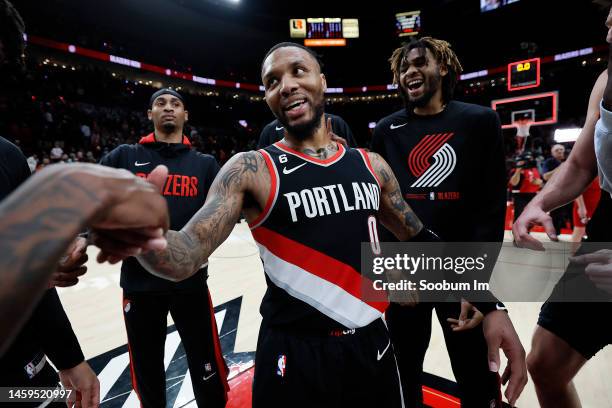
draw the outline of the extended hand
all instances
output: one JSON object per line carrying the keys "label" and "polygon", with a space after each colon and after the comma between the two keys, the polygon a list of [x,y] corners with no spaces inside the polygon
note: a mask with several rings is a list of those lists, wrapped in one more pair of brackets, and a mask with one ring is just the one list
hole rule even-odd
{"label": "extended hand", "polygon": [[592,253],[570,258],[572,262],[579,264],[587,265],[585,269],[585,273],[596,286],[598,288],[612,294],[612,250],[604,249]]}
{"label": "extended hand", "polygon": [[332,119],[327,117],[326,126],[327,133],[331,136],[331,140],[341,144],[345,147],[348,147],[347,141],[343,138],[333,132],[332,125]]}
{"label": "extended hand", "polygon": [[65,389],[73,390],[66,403],[69,408],[74,407],[79,408],[98,407],[100,402],[100,385],[98,379],[88,363],[84,361],[78,365],[70,369],[60,370],[59,373],[60,380]]}
{"label": "extended hand", "polygon": [[553,241],[558,241],[552,218],[537,205],[528,205],[514,224],[512,229],[514,238],[514,242],[516,246],[521,247],[528,248],[533,250],[544,251],[544,248],[541,242],[529,234],[529,230],[536,225],[543,225],[548,237]]}
{"label": "extended hand", "polygon": [[114,203],[107,208],[92,224],[92,230],[90,237],[93,243],[101,249],[98,259],[99,262],[107,261],[114,263],[126,258],[147,251],[165,249],[166,241],[163,235],[169,226],[169,222],[166,202],[160,193],[169,172],[165,166],[157,166],[146,181],[126,171],[125,177],[122,181],[122,192],[118,193]]}
{"label": "extended hand", "polygon": [[[462,298],[461,305],[461,311],[458,319],[447,318],[447,322],[449,322],[453,331],[457,331],[456,332],[468,330],[478,326],[484,319],[484,315],[475,307],[470,303],[463,299]],[[470,312],[473,312],[472,317],[469,317]]]}
{"label": "extended hand", "polygon": [[57,269],[51,277],[49,287],[67,287],[72,286],[78,283],[79,277],[86,273],[87,268],[84,264],[88,261],[88,257],[86,253],[87,245],[87,241],[85,238],[77,237],[72,243],[66,252],[66,255],[61,259]]}
{"label": "extended hand", "polygon": [[505,394],[509,404],[513,406],[520,395],[527,382],[527,372],[524,349],[514,328],[506,312],[504,311],[492,311],[485,316],[483,323],[483,332],[488,345],[489,366],[491,371],[498,372],[500,365],[500,360],[499,349],[501,348],[508,360],[508,364],[501,378],[503,384],[508,383]]}

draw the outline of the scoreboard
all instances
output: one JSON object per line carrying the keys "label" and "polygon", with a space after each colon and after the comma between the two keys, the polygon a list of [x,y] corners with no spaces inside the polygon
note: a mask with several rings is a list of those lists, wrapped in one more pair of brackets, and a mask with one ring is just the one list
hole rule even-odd
{"label": "scoreboard", "polygon": [[290,19],[290,34],[291,38],[303,38],[306,46],[331,46],[346,45],[346,39],[353,38],[359,38],[359,28],[358,19],[345,19],[337,17],[320,17],[316,18],[296,19]]}
{"label": "scoreboard", "polygon": [[417,35],[421,30],[421,20],[420,9],[415,11],[400,13],[396,13],[396,31],[398,36],[400,37]]}
{"label": "scoreboard", "polygon": [[314,39],[329,38],[344,38],[342,32],[342,23],[340,18],[307,18],[307,23],[306,38]]}
{"label": "scoreboard", "polygon": [[515,62],[508,64],[508,74],[507,83],[509,91],[513,91],[537,87],[540,85],[540,58],[533,58],[531,59]]}

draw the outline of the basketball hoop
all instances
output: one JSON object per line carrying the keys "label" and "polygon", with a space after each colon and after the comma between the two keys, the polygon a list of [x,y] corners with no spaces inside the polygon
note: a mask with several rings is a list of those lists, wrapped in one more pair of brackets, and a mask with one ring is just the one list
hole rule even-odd
{"label": "basketball hoop", "polygon": [[529,131],[531,126],[533,122],[531,120],[524,118],[520,118],[522,119],[517,119],[514,123],[514,125],[517,129],[517,133],[515,139],[517,144],[516,153],[519,154],[523,152],[525,147],[527,137],[529,136]]}
{"label": "basketball hoop", "polygon": [[525,119],[518,119],[514,124],[517,129],[517,133],[516,136],[518,137],[525,138],[529,136],[530,135],[529,131],[532,124],[532,121]]}

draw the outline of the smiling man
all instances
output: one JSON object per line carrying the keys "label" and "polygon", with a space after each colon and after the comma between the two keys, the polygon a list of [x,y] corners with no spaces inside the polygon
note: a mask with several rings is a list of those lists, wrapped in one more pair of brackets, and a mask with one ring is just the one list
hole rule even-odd
{"label": "smiling man", "polygon": [[[257,346],[253,393],[254,408],[297,407],[382,406],[391,408],[403,406],[397,369],[388,333],[382,318],[387,301],[361,299],[361,267],[361,243],[376,239],[377,219],[384,223],[400,241],[436,239],[420,222],[401,196],[398,184],[385,161],[376,154],[345,147],[332,140],[331,126],[326,126],[324,115],[326,80],[313,53],[302,45],[281,42],[265,55],[261,70],[267,104],[286,130],[286,138],[261,150],[237,154],[220,170],[203,207],[181,231],[169,231],[167,250],[144,253],[137,258],[152,274],[172,280],[188,279],[228,236],[242,212],[248,222],[262,258],[268,288],[260,309],[263,318]],[[96,241],[104,248],[102,259],[113,258],[125,237],[108,235]]]}
{"label": "smiling man", "polygon": [[[392,73],[405,107],[379,121],[373,133],[372,149],[388,161],[399,182],[403,196],[419,217],[438,234],[441,240],[449,242],[502,242],[504,233],[505,201],[505,161],[500,123],[496,113],[488,108],[453,100],[453,92],[462,69],[459,61],[447,42],[429,37],[424,37],[396,49],[390,59]],[[496,343],[503,332],[512,355],[510,382],[506,395],[511,405],[517,399],[527,380],[523,349],[505,311],[499,311],[494,303],[480,303],[476,305],[485,317],[476,313],[474,318],[468,319],[471,306],[468,302],[422,303],[412,307],[392,303],[386,315],[397,355],[407,407],[422,406],[421,380],[423,361],[430,340],[432,311],[434,307],[443,330],[454,373],[460,387],[462,407],[502,407],[498,373],[499,364],[492,359]],[[489,329],[494,319],[500,325],[494,330]],[[394,240],[382,231],[381,240]]]}
{"label": "smiling man", "polygon": [[[178,284],[149,274],[133,256],[123,262],[121,269],[121,286],[124,292],[123,308],[130,352],[132,383],[143,407],[166,407],[166,382],[163,361],[168,311],[171,314],[184,346],[195,397],[199,407],[224,407],[226,402],[227,380],[227,369],[220,353],[218,336],[207,287],[207,261],[203,260],[194,275]],[[168,204],[171,228],[180,230],[203,204],[209,189],[219,169],[214,157],[193,150],[187,137],[183,135],[184,124],[189,118],[182,95],[171,89],[160,89],[151,96],[147,113],[154,126],[154,132],[141,138],[139,144],[119,146],[101,160],[101,164],[129,170],[141,177],[145,177],[158,165],[163,164],[170,170],[162,192]]]}

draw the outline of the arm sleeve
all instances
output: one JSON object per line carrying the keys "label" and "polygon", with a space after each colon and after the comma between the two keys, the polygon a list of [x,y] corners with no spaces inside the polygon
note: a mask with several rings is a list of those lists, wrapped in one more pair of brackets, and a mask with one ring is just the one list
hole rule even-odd
{"label": "arm sleeve", "polygon": [[612,112],[605,109],[601,103],[600,105],[600,118],[596,123],[594,139],[594,144],[600,183],[601,188],[609,193],[612,193]]}
{"label": "arm sleeve", "polygon": [[[469,241],[476,243],[499,243],[495,245],[488,244],[486,268],[483,272],[489,276],[478,276],[479,281],[489,281],[492,272],[502,247],[506,209],[506,180],[505,157],[502,132],[499,117],[495,112],[491,112],[486,121],[482,122],[486,124],[482,131],[483,150],[479,151],[480,159],[484,160],[479,176],[483,177],[480,183],[473,183],[473,187],[478,189],[472,193],[472,201],[468,205],[474,209],[470,212],[474,217],[469,224],[471,233]],[[491,311],[498,310],[503,306],[492,293],[479,293],[480,297],[488,301],[470,302],[485,315]],[[469,294],[465,294],[469,302]]]}
{"label": "arm sleeve", "polygon": [[481,157],[484,161],[481,173],[483,183],[473,183],[478,190],[472,195],[473,201],[469,205],[475,209],[471,212],[476,217],[472,221],[471,237],[470,242],[503,242],[506,207],[506,175],[503,139],[499,118],[495,112],[491,112],[487,126],[483,131],[484,141],[484,147]]}
{"label": "arm sleeve", "polygon": [[35,322],[37,333],[40,337],[43,349],[45,353],[56,367],[60,370],[72,368],[84,361],[84,356],[78,341],[62,305],[55,288],[47,290],[33,315]]}

